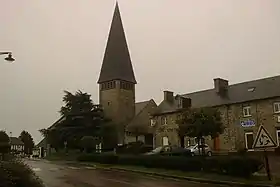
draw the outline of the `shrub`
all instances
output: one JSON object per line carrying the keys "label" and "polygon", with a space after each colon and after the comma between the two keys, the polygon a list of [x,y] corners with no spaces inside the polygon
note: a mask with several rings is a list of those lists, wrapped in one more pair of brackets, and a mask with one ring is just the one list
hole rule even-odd
{"label": "shrub", "polygon": [[97,141],[94,137],[90,136],[85,136],[81,138],[81,146],[87,153],[91,153],[93,149],[94,150],[95,148],[96,143],[97,145]]}
{"label": "shrub", "polygon": [[275,148],[275,152],[277,156],[278,154],[280,157],[280,147],[276,147],[278,148]]}
{"label": "shrub", "polygon": [[263,161],[252,158],[239,156],[227,156],[203,157],[191,157],[173,156],[143,155],[139,156],[133,155],[122,155],[106,154],[102,153],[100,154],[89,154],[81,155],[78,159],[79,161],[96,162],[106,164],[113,164],[128,165],[143,166],[149,168],[157,168],[178,170],[185,171],[197,171],[214,172],[233,176],[240,177],[250,177],[254,173],[260,170],[263,166]]}
{"label": "shrub", "polygon": [[5,131],[0,131],[0,155],[1,153],[0,158],[0,160],[4,160],[5,158],[5,154],[9,153],[10,151],[10,145],[9,141],[10,141],[9,137],[6,133]]}
{"label": "shrub", "polygon": [[118,160],[118,156],[114,154],[108,153],[104,153],[100,154],[98,153],[94,153],[92,154],[83,154],[79,156],[78,156],[77,160],[79,161],[86,162],[95,162],[105,164],[117,164]]}
{"label": "shrub", "polygon": [[1,187],[42,187],[44,186],[42,182],[28,166],[22,162],[17,160],[11,160],[9,161],[1,161],[0,164],[0,175]]}

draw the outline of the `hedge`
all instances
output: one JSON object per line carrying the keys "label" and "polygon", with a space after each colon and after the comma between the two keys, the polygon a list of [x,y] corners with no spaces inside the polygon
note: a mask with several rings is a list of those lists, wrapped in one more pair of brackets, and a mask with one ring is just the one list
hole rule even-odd
{"label": "hedge", "polygon": [[0,186],[3,187],[42,187],[44,186],[42,182],[28,166],[22,162],[18,160],[10,160],[8,161],[1,161],[0,164]]}
{"label": "hedge", "polygon": [[107,154],[101,153],[103,154],[86,154],[78,156],[78,161],[91,162],[95,162],[105,164],[133,165],[138,166],[143,166],[149,168],[157,168],[177,170],[186,171],[197,171],[212,172],[234,176],[248,178],[254,173],[262,169],[263,165],[263,161],[253,158],[246,157],[240,156],[224,156],[202,157],[190,157],[168,156],[146,156],[148,155],[135,156]]}

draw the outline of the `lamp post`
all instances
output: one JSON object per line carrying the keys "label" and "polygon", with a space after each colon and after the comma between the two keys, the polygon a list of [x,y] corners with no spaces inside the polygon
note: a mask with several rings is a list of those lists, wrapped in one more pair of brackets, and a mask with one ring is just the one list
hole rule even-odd
{"label": "lamp post", "polygon": [[9,55],[4,59],[7,61],[12,62],[16,60],[12,57],[12,52],[0,52],[0,55]]}

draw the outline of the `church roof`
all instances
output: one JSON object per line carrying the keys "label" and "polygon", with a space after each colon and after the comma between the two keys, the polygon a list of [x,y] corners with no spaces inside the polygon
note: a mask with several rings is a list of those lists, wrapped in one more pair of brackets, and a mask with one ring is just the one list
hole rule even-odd
{"label": "church roof", "polygon": [[100,83],[112,80],[121,80],[130,82],[135,84],[137,83],[135,77],[131,60],[127,43],[123,26],[119,9],[118,4],[116,4],[110,30],[106,48],[99,78],[98,83]]}

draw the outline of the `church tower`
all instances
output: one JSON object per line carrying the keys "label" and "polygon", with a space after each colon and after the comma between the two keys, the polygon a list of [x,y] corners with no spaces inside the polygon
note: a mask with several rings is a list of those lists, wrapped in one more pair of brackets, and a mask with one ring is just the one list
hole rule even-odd
{"label": "church tower", "polygon": [[114,13],[108,38],[102,65],[100,75],[98,80],[99,88],[99,103],[103,106],[106,117],[110,118],[113,122],[118,128],[118,143],[123,143],[124,139],[124,126],[128,124],[129,121],[131,121],[135,114],[135,89],[136,81],[127,44],[124,30],[118,5],[118,2],[115,7]]}

